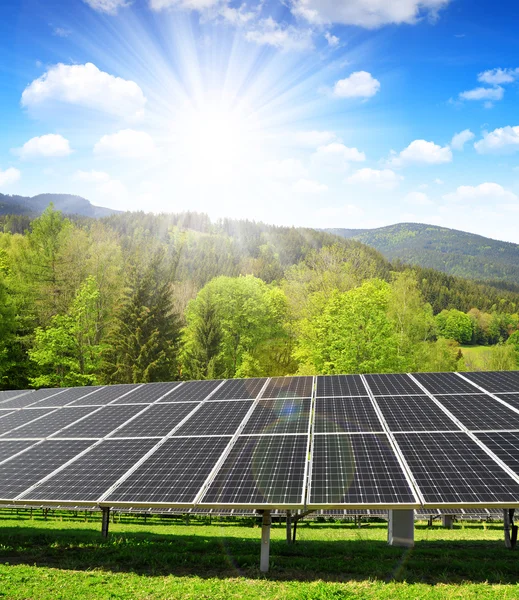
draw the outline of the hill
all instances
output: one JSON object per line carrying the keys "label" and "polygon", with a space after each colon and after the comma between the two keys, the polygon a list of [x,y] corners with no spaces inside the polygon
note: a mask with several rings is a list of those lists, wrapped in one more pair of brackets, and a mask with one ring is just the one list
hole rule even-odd
{"label": "hill", "polygon": [[0,215],[20,215],[37,216],[41,214],[50,203],[53,203],[56,209],[68,215],[77,215],[94,218],[102,218],[120,212],[109,208],[94,206],[86,199],[76,195],[64,194],[48,194],[40,194],[33,197],[27,197],[15,195],[8,195],[0,194]]}
{"label": "hill", "polygon": [[441,271],[449,274],[471,279],[519,285],[519,245],[495,240],[478,235],[438,226],[410,223],[402,223],[376,229],[326,229],[325,231],[350,239],[355,239],[376,249],[391,261],[399,261]]}

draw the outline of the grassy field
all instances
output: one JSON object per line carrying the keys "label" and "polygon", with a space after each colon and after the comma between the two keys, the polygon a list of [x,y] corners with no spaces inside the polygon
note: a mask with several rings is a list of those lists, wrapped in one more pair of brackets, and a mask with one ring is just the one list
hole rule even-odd
{"label": "grassy field", "polygon": [[483,370],[488,369],[488,363],[493,346],[462,346],[461,348],[465,361],[466,366],[468,370]]}
{"label": "grassy field", "polygon": [[188,526],[181,522],[166,524],[159,520],[110,524],[111,532],[108,541],[100,537],[100,522],[0,518],[0,597],[11,599],[65,600],[86,599],[234,599],[325,600],[360,599],[519,598],[519,555],[504,548],[500,524],[457,524],[453,530],[445,530],[438,525],[428,528],[424,523],[416,526],[416,547],[410,551],[386,545],[386,523],[370,523],[358,528],[350,523],[322,523],[300,524],[297,544],[286,545],[284,527],[272,527],[271,570],[267,575],[259,573],[260,528],[225,522],[208,525],[198,520]]}

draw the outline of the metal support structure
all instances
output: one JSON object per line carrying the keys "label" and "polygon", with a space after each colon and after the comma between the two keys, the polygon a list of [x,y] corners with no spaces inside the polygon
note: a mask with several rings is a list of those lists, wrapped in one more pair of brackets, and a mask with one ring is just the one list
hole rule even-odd
{"label": "metal support structure", "polygon": [[105,538],[109,537],[108,536],[109,531],[110,513],[110,507],[102,507],[102,536]]}
{"label": "metal support structure", "polygon": [[509,549],[513,549],[516,547],[518,531],[518,527],[514,523],[514,517],[515,509],[504,509],[503,512],[504,528],[505,546]]}
{"label": "metal support structure", "polygon": [[292,543],[292,530],[291,532],[292,526],[291,528],[292,522],[292,517],[291,510],[287,510],[286,513],[286,535],[287,543],[290,544]]}
{"label": "metal support structure", "polygon": [[453,516],[451,515],[442,515],[442,526],[445,528],[449,529],[453,529]]}
{"label": "metal support structure", "polygon": [[272,521],[270,510],[266,510],[263,512],[262,523],[261,548],[260,563],[260,571],[266,573],[269,569],[270,540],[270,529]]}
{"label": "metal support structure", "polygon": [[405,510],[389,510],[388,531],[388,544],[393,546],[406,547],[414,547],[414,510],[410,509]]}

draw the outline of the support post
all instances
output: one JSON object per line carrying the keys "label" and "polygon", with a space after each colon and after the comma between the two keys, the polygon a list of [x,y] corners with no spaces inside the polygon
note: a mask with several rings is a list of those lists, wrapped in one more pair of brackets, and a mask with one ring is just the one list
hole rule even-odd
{"label": "support post", "polygon": [[270,538],[271,516],[269,509],[263,512],[262,523],[261,550],[260,561],[260,571],[266,573],[269,569]]}
{"label": "support post", "polygon": [[505,546],[509,549],[514,549],[516,546],[518,534],[518,527],[514,523],[514,517],[515,509],[504,509],[503,512],[504,528]]}
{"label": "support post", "polygon": [[110,508],[108,507],[102,507],[102,535],[104,538],[108,538],[109,528],[110,512]]}
{"label": "support post", "polygon": [[443,515],[442,518],[442,525],[444,528],[451,529],[453,528],[453,516],[451,515]]}
{"label": "support post", "polygon": [[388,544],[393,546],[406,547],[414,547],[414,510],[389,510],[388,531]]}
{"label": "support post", "polygon": [[291,529],[291,511],[287,509],[286,514],[286,534],[287,544],[291,544],[292,542]]}

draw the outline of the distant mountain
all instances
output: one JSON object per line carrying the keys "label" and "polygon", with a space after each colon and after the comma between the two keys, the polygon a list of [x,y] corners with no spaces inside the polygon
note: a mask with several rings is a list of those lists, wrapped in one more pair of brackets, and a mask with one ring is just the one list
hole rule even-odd
{"label": "distant mountain", "polygon": [[74,214],[94,218],[101,218],[120,212],[109,208],[94,206],[87,200],[79,196],[66,194],[42,194],[32,197],[25,197],[21,196],[0,194],[0,215],[12,214],[33,216],[41,214],[49,204],[52,202],[57,210],[69,215]]}
{"label": "distant mountain", "polygon": [[479,280],[519,285],[519,245],[495,240],[481,236],[439,226],[409,223],[403,223],[376,229],[326,229],[325,231],[347,238],[353,238],[375,248],[391,261],[399,260],[403,262],[437,270],[454,275]]}

